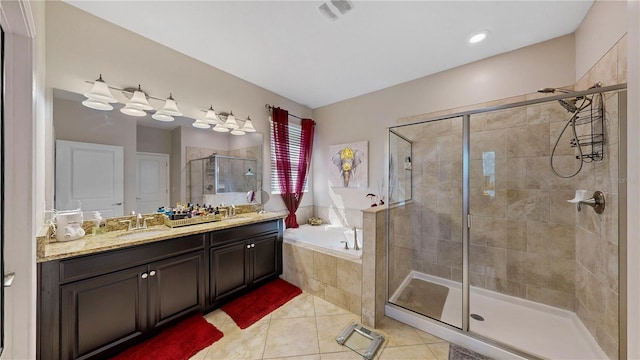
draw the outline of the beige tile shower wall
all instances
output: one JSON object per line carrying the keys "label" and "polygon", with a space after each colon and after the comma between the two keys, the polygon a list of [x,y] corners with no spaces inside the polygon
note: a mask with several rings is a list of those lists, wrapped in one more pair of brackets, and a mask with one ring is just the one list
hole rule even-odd
{"label": "beige tile shower wall", "polygon": [[406,132],[411,134],[413,159],[412,175],[413,187],[412,199],[404,205],[391,208],[390,235],[390,271],[389,275],[390,295],[394,293],[411,272],[415,271],[457,281],[461,281],[462,265],[462,222],[460,216],[462,212],[462,122],[460,117],[446,120],[413,126]]}
{"label": "beige tile shower wall", "polygon": [[303,290],[359,315],[361,314],[362,298],[362,263],[346,260],[290,244],[283,243],[283,279],[299,287]]}
{"label": "beige tile shower wall", "polygon": [[[573,197],[573,179],[561,179],[554,176],[549,166],[549,159],[556,136],[570,115],[558,103],[554,102],[471,116],[471,138],[470,201],[473,224],[471,231],[470,276],[472,285],[573,311],[575,307],[575,267],[574,216],[572,206],[565,201]],[[563,138],[555,152],[556,167],[567,173],[573,172],[575,160],[568,139]],[[491,162],[486,155],[493,155],[495,171],[490,171]]]}
{"label": "beige tile shower wall", "polygon": [[[607,203],[603,214],[598,215],[589,207],[576,214],[575,234],[576,248],[576,282],[577,314],[611,360],[618,358],[618,299],[619,293],[618,270],[618,154],[618,95],[609,93],[605,99],[606,120],[605,125],[606,144],[604,160],[593,164],[589,169],[589,176],[579,178],[575,186],[590,191],[600,190],[604,192]],[[576,85],[577,90],[586,89],[599,80],[605,86],[626,82],[626,66],[627,40],[626,35],[600,59],[594,66]]]}

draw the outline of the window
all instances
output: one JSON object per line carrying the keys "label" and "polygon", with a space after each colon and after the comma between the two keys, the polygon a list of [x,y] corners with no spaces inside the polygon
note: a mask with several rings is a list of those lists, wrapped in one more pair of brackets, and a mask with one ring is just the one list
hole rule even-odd
{"label": "window", "polygon": [[[292,179],[294,186],[297,180],[297,172],[299,160],[301,137],[302,130],[301,125],[288,123],[289,133],[288,132],[289,141],[289,154],[291,163]],[[281,194],[278,178],[276,163],[273,127],[273,122],[271,122],[270,130],[270,146],[271,180],[271,194]],[[303,192],[308,192],[308,176],[304,185]]]}

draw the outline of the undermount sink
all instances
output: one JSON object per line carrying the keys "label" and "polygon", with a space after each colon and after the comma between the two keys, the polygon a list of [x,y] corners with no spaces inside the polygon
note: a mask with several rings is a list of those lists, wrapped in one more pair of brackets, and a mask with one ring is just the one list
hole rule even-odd
{"label": "undermount sink", "polygon": [[129,240],[142,238],[149,237],[162,234],[171,229],[167,228],[159,228],[157,229],[135,230],[130,231],[116,236],[117,239]]}
{"label": "undermount sink", "polygon": [[243,220],[251,218],[251,216],[246,214],[239,214],[232,217],[223,218],[224,221],[236,221]]}

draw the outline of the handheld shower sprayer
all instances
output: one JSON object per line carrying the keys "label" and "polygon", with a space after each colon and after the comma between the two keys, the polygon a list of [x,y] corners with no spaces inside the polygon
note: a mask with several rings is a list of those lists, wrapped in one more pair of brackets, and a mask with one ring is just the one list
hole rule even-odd
{"label": "handheld shower sprayer", "polygon": [[[560,105],[572,115],[562,129],[557,138],[552,150],[550,160],[551,171],[557,176],[563,178],[570,178],[576,176],[581,170],[586,158],[593,160],[593,153],[585,155],[582,150],[582,146],[594,145],[592,134],[592,140],[588,143],[583,143],[584,137],[579,137],[576,128],[577,123],[584,123],[591,122],[596,118],[590,110],[593,100],[593,96],[574,96],[576,97],[565,98],[557,100]],[[575,147],[578,153],[576,157],[580,162],[578,169],[573,173],[569,175],[563,175],[557,172],[554,165],[554,158],[556,150],[562,136],[569,127],[573,136],[570,142],[571,147]],[[556,93],[573,94],[577,91],[558,88],[543,88],[537,91],[540,93]],[[601,83],[597,81],[590,89],[601,87]]]}

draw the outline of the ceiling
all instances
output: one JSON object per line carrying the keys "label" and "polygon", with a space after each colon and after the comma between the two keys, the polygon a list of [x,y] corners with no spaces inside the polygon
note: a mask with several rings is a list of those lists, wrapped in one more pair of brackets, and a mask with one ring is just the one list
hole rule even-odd
{"label": "ceiling", "polygon": [[[323,15],[318,9],[325,1],[67,1],[72,5],[157,42],[313,109],[429,75],[468,63],[574,32],[594,1],[354,1],[352,10],[342,15],[329,0],[326,6],[340,16],[333,20]],[[483,30],[490,34],[485,41],[474,45],[467,43],[472,34]]]}

